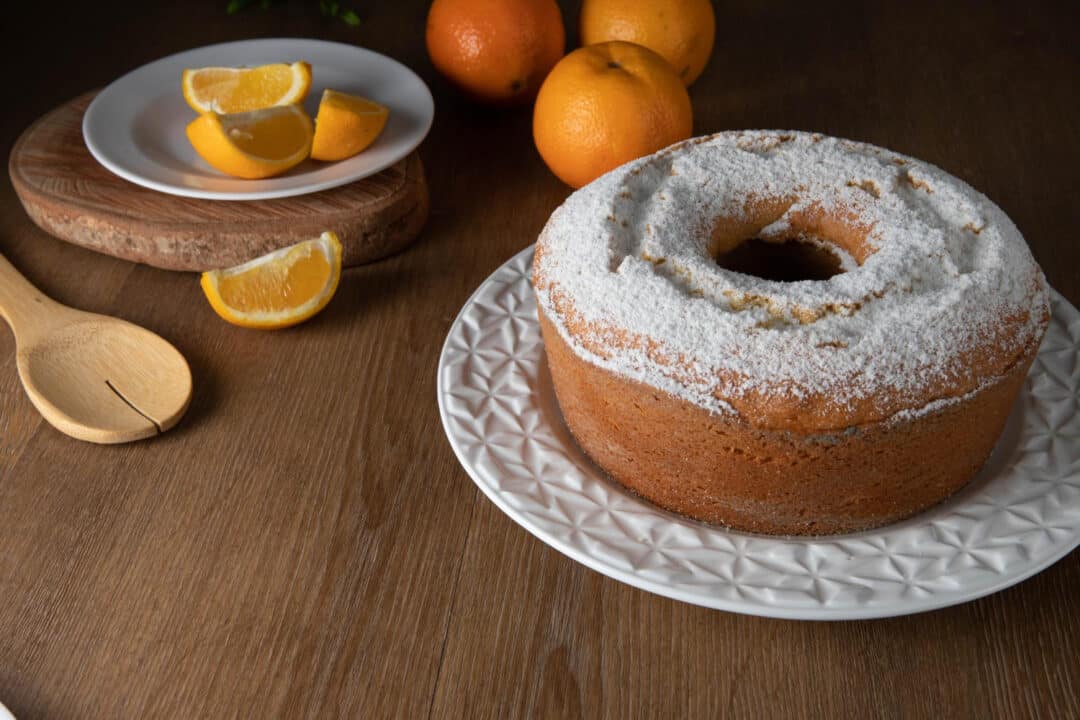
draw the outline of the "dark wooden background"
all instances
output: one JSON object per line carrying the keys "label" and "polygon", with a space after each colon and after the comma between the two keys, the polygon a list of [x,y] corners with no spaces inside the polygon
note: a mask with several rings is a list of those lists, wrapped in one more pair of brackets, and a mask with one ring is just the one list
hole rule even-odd
{"label": "dark wooden background", "polygon": [[[239,330],[219,321],[202,298],[195,276],[137,266],[67,246],[31,225],[5,177],[0,178],[0,251],[59,301],[141,323],[173,341],[190,359],[197,390],[189,414],[177,429],[151,442],[105,448],[71,441],[43,423],[18,387],[11,334],[0,330],[0,698],[21,718],[224,717],[1040,717],[1080,718],[1080,556],[1077,552],[1025,583],[977,602],[914,617],[850,623],[787,622],[711,611],[646,594],[586,570],[529,536],[480,494],[453,458],[438,418],[434,394],[436,358],[450,322],[471,291],[504,260],[530,243],[568,191],[547,172],[531,144],[530,112],[479,109],[459,99],[430,68],[422,43],[426,4],[351,0],[364,21],[357,31],[319,17],[316,3],[293,2],[228,18],[224,2],[15,2],[1,22],[4,97],[0,141],[4,157],[22,128],[51,107],[166,53],[223,40],[294,35],[355,42],[406,62],[429,82],[437,99],[436,125],[422,149],[432,190],[432,218],[417,245],[395,258],[345,273],[336,298],[320,318],[276,334]],[[989,194],[1017,222],[1056,289],[1080,302],[1080,205],[1076,190],[1080,151],[1080,64],[1077,3],[762,3],[718,2],[717,46],[710,66],[692,89],[697,133],[749,127],[808,129],[877,143],[936,163]],[[563,4],[572,43],[577,6]]]}

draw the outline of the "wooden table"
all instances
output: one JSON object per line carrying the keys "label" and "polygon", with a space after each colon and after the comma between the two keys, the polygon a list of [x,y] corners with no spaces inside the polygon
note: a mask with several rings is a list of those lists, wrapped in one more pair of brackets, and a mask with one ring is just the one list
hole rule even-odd
{"label": "wooden table", "polygon": [[[352,2],[364,19],[357,31],[321,18],[315,3],[291,3],[229,17],[223,0],[200,3],[19,3],[29,25],[3,24],[6,99],[0,125],[4,156],[21,130],[49,108],[158,56],[197,45],[247,37],[297,35],[356,42],[404,61],[426,78],[437,97],[436,125],[422,150],[432,190],[432,218],[416,246],[390,260],[346,272],[335,300],[320,317],[294,330],[272,333],[239,330],[216,319],[193,277],[130,264],[65,245],[31,225],[5,177],[0,180],[0,251],[59,301],[141,323],[173,341],[189,357],[197,390],[188,416],[175,430],[150,442],[107,448],[71,441],[43,423],[18,386],[11,334],[0,330],[0,698],[19,718],[224,717],[998,717],[1080,717],[1080,552],[1010,590],[962,606],[895,620],[837,623],[775,621],[708,610],[647,594],[594,573],[535,540],[481,495],[455,460],[442,431],[435,402],[435,362],[450,321],[474,288],[503,261],[530,242],[568,191],[545,169],[531,143],[530,112],[481,109],[461,100],[433,71],[422,45],[425,4]],[[1058,291],[1080,303],[1080,208],[1074,187],[1080,159],[1077,4],[872,3],[863,8],[794,3],[721,3],[716,55],[692,91],[697,132],[749,127],[810,129],[881,144],[938,164],[986,192],[1016,220]],[[576,4],[563,6],[572,39]]]}

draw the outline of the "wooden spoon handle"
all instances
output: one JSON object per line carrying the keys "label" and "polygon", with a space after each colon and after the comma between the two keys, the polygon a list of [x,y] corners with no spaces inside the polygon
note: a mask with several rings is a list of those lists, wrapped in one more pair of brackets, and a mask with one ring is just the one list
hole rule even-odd
{"label": "wooden spoon handle", "polygon": [[4,256],[0,254],[0,314],[8,323],[17,337],[41,330],[51,323],[60,304],[47,297],[28,281]]}

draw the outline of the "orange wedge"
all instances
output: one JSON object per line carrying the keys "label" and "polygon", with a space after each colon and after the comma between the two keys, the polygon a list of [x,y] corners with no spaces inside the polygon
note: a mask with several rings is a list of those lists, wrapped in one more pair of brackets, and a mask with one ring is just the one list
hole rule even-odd
{"label": "orange wedge", "polygon": [[316,126],[311,154],[312,158],[325,161],[337,161],[353,156],[370,146],[386,125],[389,109],[365,98],[327,89],[323,92],[316,118]]}
{"label": "orange wedge", "polygon": [[202,274],[200,284],[211,306],[218,315],[232,324],[248,328],[273,329],[288,327],[308,319],[324,308],[335,293],[341,274],[342,247],[335,233],[327,231],[318,238],[301,242],[228,269],[208,271]]}
{"label": "orange wedge", "polygon": [[305,62],[296,62],[291,64],[277,63],[250,68],[212,67],[184,70],[182,76],[182,89],[185,100],[197,112],[236,113],[301,102],[307,95],[311,82],[311,66]]}
{"label": "orange wedge", "polygon": [[299,105],[290,105],[232,114],[205,113],[188,125],[186,131],[189,140],[196,151],[205,161],[218,170],[229,175],[250,179],[270,177],[281,173],[300,163],[309,155],[313,133],[311,120]]}

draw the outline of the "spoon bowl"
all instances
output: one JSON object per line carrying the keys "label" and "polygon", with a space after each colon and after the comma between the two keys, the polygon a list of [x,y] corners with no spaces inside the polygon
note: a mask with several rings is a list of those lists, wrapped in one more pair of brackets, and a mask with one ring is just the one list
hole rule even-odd
{"label": "spoon bowl", "polygon": [[15,332],[18,374],[31,401],[51,425],[74,438],[99,443],[121,443],[153,436],[175,426],[189,405],[192,387],[190,370],[183,356],[171,344],[149,330],[116,318],[74,310],[43,296],[0,255],[0,311]]}

